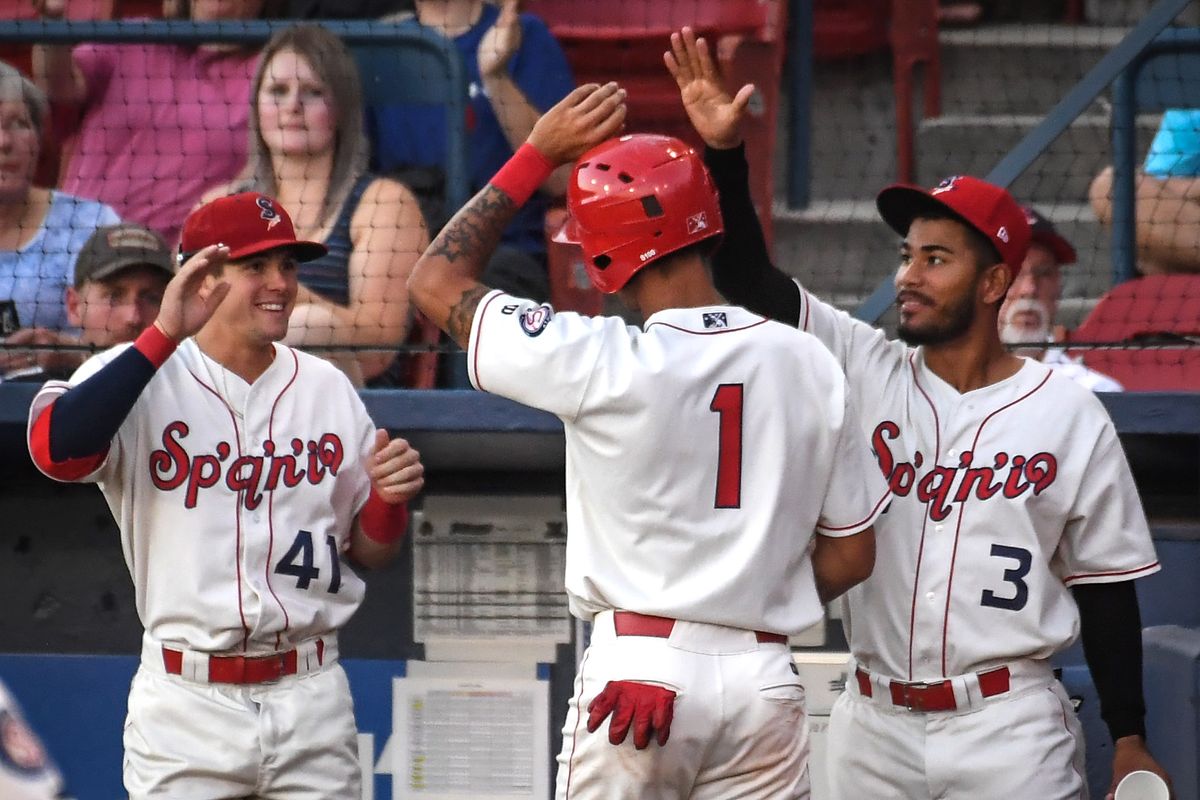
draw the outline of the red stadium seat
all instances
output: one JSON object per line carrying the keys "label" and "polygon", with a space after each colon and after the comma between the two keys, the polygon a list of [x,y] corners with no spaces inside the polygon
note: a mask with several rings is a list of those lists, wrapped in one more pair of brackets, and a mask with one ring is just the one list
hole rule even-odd
{"label": "red stadium seat", "polygon": [[752,193],[769,242],[771,238],[772,165],[786,29],[786,0],[618,0],[614,4],[588,0],[534,0],[526,8],[543,18],[564,48],[578,83],[619,81],[628,92],[626,130],[672,134],[698,147],[702,144],[688,122],[672,78],[663,64],[662,55],[669,47],[669,34],[687,24],[710,42],[731,90],[752,81],[760,91],[752,102],[745,132],[750,158]]}
{"label": "red stadium seat", "polygon": [[[425,352],[417,352],[405,354],[402,359],[400,385],[405,388],[418,389],[435,389],[437,378],[439,353],[433,350]],[[440,329],[422,313],[414,309],[412,324],[405,344],[431,346],[439,343],[441,335]]]}
{"label": "red stadium seat", "polygon": [[566,209],[560,206],[549,209],[546,215],[545,224],[547,251],[547,263],[551,305],[558,311],[573,311],[590,316],[599,315],[604,308],[604,296],[591,285],[585,270],[581,249],[577,245],[554,242],[553,237],[566,221],[568,215]]}
{"label": "red stadium seat", "polygon": [[1087,318],[1072,334],[1071,341],[1097,343],[1135,342],[1144,346],[1127,349],[1092,349],[1081,351],[1086,365],[1118,380],[1129,390],[1154,391],[1200,391],[1200,347],[1169,347],[1172,342],[1200,342],[1200,275],[1160,275],[1140,278],[1119,285],[1105,295]]}

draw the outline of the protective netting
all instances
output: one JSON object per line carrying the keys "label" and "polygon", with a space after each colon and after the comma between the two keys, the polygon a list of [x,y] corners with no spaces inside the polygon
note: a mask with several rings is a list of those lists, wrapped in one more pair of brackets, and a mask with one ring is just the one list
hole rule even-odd
{"label": "protective netting", "polygon": [[[148,226],[174,255],[184,217],[201,200],[250,189],[276,196],[294,221],[298,236],[328,243],[331,256],[300,271],[300,294],[287,341],[332,357],[361,383],[386,386],[434,385],[437,351],[453,350],[409,306],[403,282],[425,244],[454,209],[446,200],[448,154],[465,153],[465,191],[480,187],[522,138],[523,110],[546,108],[578,82],[615,79],[629,89],[629,129],[677,134],[697,144],[661,58],[670,31],[690,23],[711,43],[730,86],[757,84],[746,129],[752,189],[779,265],[821,296],[853,311],[895,271],[898,239],[877,217],[873,196],[899,177],[929,186],[955,173],[985,177],[1143,17],[1147,2],[1045,2],[937,3],[930,0],[814,0],[812,14],[812,92],[799,92],[795,28],[787,0],[528,0],[517,44],[498,67],[494,56],[503,9],[485,3],[417,3],[424,27],[411,20],[397,26],[447,32],[465,65],[469,85],[460,142],[427,62],[407,60],[405,42],[339,41],[312,29],[266,43],[231,37],[198,47],[184,37],[137,34],[141,22],[128,20],[129,38],[71,45],[19,40],[0,45],[0,56],[19,71],[0,75],[4,155],[0,170],[0,312],[8,338],[0,356],[9,375],[68,370],[84,353],[128,338],[150,320],[163,270],[143,269],[117,288],[102,280],[124,245],[92,246],[81,270],[78,255],[96,228],[121,221]],[[1173,61],[1161,61],[1133,94],[1134,204],[1113,201],[1113,131],[1121,106],[1108,87],[1017,178],[1010,189],[1038,213],[1036,262],[1013,292],[1004,337],[1111,374],[1131,389],[1200,388],[1200,111],[1200,51],[1200,41],[1185,38]],[[509,231],[484,280],[510,291],[592,313],[604,307],[571,251],[547,240],[560,220],[561,184],[550,185]],[[207,19],[281,15],[322,4],[174,3],[73,0],[64,5],[69,18],[173,14]],[[57,16],[63,1],[0,3],[0,19],[37,19],[39,10]],[[1114,251],[1113,230],[1132,213],[1137,247]],[[912,137],[896,111],[911,77]],[[1194,2],[1176,26],[1184,35],[1200,18]],[[806,207],[789,206],[788,195],[808,194]],[[519,92],[505,91],[504,72]],[[470,13],[443,16],[450,6]]]}

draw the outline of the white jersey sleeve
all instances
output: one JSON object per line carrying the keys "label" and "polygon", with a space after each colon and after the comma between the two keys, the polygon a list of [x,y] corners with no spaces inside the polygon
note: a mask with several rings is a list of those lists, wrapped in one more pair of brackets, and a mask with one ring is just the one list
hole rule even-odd
{"label": "white jersey sleeve", "polygon": [[801,300],[798,328],[818,338],[833,354],[843,368],[852,387],[857,391],[876,391],[890,376],[903,370],[910,349],[901,342],[889,340],[884,332],[819,299],[797,282]]}
{"label": "white jersey sleeve", "polygon": [[557,313],[548,305],[494,291],[482,299],[477,309],[468,349],[468,372],[471,382],[477,389],[504,396],[526,405],[548,411],[564,419],[574,419],[582,405],[593,370],[610,336],[598,336],[596,331],[608,331],[616,335],[625,328],[624,323],[617,318],[586,317],[573,313]]}
{"label": "white jersey sleeve", "polygon": [[816,532],[822,535],[838,537],[856,534],[869,527],[886,507],[891,497],[887,482],[869,444],[851,392],[846,391],[842,417],[835,447],[835,453]]}
{"label": "white jersey sleeve", "polygon": [[1074,477],[1080,484],[1052,566],[1066,585],[1125,581],[1146,576],[1160,570],[1146,519],[1127,460],[1111,422],[1107,422],[1102,428],[1092,451],[1085,475]]}

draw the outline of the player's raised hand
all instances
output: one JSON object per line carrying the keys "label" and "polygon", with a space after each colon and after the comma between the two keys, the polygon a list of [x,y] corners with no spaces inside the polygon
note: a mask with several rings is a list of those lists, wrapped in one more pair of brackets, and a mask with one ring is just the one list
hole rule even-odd
{"label": "player's raised hand", "polygon": [[404,438],[391,439],[385,429],[377,429],[374,450],[366,468],[375,492],[385,501],[392,504],[405,502],[415,496],[423,486],[423,466],[420,461],[420,455]]}
{"label": "player's raised hand", "polygon": [[642,750],[648,747],[652,734],[661,748],[668,741],[676,692],[663,686],[632,681],[609,681],[605,688],[588,706],[589,715],[587,729],[589,733],[595,732],[611,712],[612,719],[609,725],[609,742],[617,746],[625,740],[632,724],[634,731],[634,742],[636,749]]}
{"label": "player's raised hand", "polygon": [[218,279],[205,288],[205,278],[216,277],[217,272],[225,263],[229,255],[229,249],[221,244],[207,246],[194,254],[182,265],[166,287],[155,324],[165,335],[178,342],[198,332],[209,319],[229,291],[229,282]]}
{"label": "player's raised hand", "polygon": [[527,140],[547,159],[556,165],[570,163],[593,147],[618,133],[623,126],[626,112],[625,99],[627,93],[614,82],[602,85],[585,84],[575,89],[539,118]]}
{"label": "player's raised hand", "polygon": [[490,29],[484,34],[477,48],[477,62],[481,77],[487,78],[502,74],[506,71],[510,60],[520,47],[522,34],[520,23],[518,0],[501,0],[499,17]]}
{"label": "player's raised hand", "polygon": [[741,125],[749,101],[755,90],[753,84],[747,84],[739,89],[736,96],[731,97],[724,87],[721,77],[705,40],[697,37],[691,28],[685,26],[681,31],[671,34],[671,50],[664,54],[664,63],[679,87],[682,101],[690,122],[708,146],[727,150],[742,142]]}

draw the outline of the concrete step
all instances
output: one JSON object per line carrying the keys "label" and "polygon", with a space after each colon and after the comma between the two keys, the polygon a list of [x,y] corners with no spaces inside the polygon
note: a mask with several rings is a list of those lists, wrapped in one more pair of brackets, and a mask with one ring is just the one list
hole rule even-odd
{"label": "concrete step", "polygon": [[[918,177],[921,184],[934,185],[943,177],[952,174],[985,175],[1032,130],[1043,121],[1041,116],[1025,115],[1015,116],[945,115],[921,122],[917,135]],[[1085,202],[1089,186],[1095,174],[1111,163],[1111,127],[1108,115],[1087,114],[1076,119],[1025,172],[1011,188],[1016,196],[1028,201]],[[1139,155],[1147,150],[1159,123],[1158,115],[1147,115],[1138,121]]]}
{"label": "concrete step", "polygon": [[1001,114],[1006,115],[1045,114],[1110,50],[1129,32],[1127,27],[1079,25],[987,25],[965,30],[945,30],[939,33],[942,63],[942,113],[976,115]]}
{"label": "concrete step", "polygon": [[[899,238],[879,218],[872,200],[859,201],[822,201],[801,212],[790,211],[777,203],[774,213],[776,237],[774,258],[777,265],[785,272],[800,279],[808,290],[841,307],[852,311],[884,280],[890,279],[898,265]],[[1079,254],[1079,263],[1064,268],[1060,322],[1071,327],[1077,325],[1111,284],[1111,261],[1109,257],[1108,234],[1092,217],[1089,207],[1079,204],[1057,204],[1039,209],[1076,248]]]}

